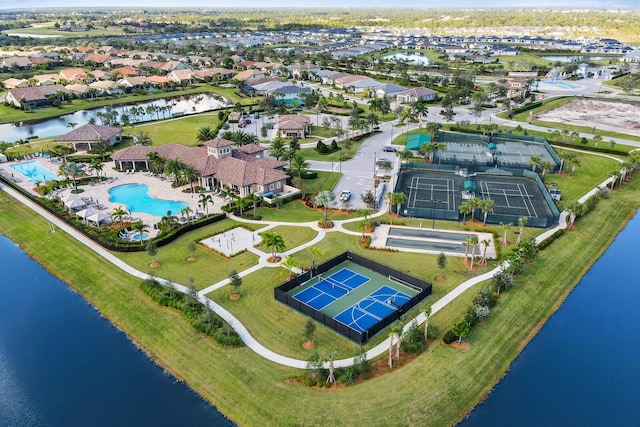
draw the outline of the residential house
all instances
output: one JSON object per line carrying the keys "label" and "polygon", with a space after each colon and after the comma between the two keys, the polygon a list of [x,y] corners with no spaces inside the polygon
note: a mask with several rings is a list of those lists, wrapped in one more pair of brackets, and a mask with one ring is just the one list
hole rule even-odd
{"label": "residential house", "polygon": [[137,89],[145,89],[149,84],[148,78],[144,76],[129,76],[121,79],[117,82],[120,87],[124,88],[125,92],[131,92]]}
{"label": "residential house", "polygon": [[69,83],[90,83],[91,80],[83,69],[79,68],[73,68],[71,69],[66,69],[60,70],[58,74],[60,78],[64,80]]}
{"label": "residential house", "polygon": [[189,66],[182,62],[173,60],[171,60],[167,62],[159,69],[167,73],[169,73],[173,71],[186,70],[192,70]]}
{"label": "residential house", "polygon": [[111,59],[111,55],[104,53],[106,54],[89,54],[82,59],[85,64],[89,64],[95,66],[101,66]]}
{"label": "residential house", "polygon": [[97,93],[102,94],[114,95],[123,93],[123,89],[119,87],[119,86],[116,82],[109,80],[105,80],[103,81],[98,81],[90,83],[89,86],[92,89],[96,90]]}
{"label": "residential house", "polygon": [[111,70],[112,75],[114,75],[118,74],[121,76],[140,76],[144,75],[144,73],[141,69],[131,66],[125,66],[114,69]]}
{"label": "residential house", "polygon": [[33,76],[33,77],[37,82],[37,86],[49,86],[56,85],[60,79],[60,78],[59,74],[53,73],[54,74],[49,73],[51,74],[41,74]]}
{"label": "residential house", "polygon": [[431,101],[435,100],[437,95],[437,91],[428,88],[422,87],[415,87],[417,88],[412,88],[399,93],[396,98],[399,103],[411,103],[418,102]]}
{"label": "residential house", "polygon": [[249,69],[251,70],[246,70],[241,72],[237,74],[233,77],[234,79],[245,83],[246,84],[258,79],[265,78],[265,73],[259,70],[255,70]]}
{"label": "residential house", "polygon": [[86,85],[82,84],[70,84],[65,86],[65,88],[66,92],[71,94],[77,97],[85,97],[89,94],[90,90],[90,87]]}
{"label": "residential house", "polygon": [[168,80],[179,84],[183,83],[188,84],[192,84],[193,75],[193,71],[190,69],[181,69],[177,70],[172,70],[167,76]]}
{"label": "residential house", "polygon": [[8,78],[2,81],[2,86],[6,89],[24,88],[29,87],[29,83],[27,79]]}
{"label": "residential house", "polygon": [[4,102],[26,110],[30,110],[35,108],[44,107],[49,105],[49,100],[41,88],[35,87],[26,87],[22,88],[9,89],[4,98]]}
{"label": "residential house", "polygon": [[197,185],[210,190],[217,188],[231,188],[241,197],[245,197],[251,194],[282,193],[285,187],[288,175],[282,170],[287,163],[264,157],[265,148],[257,144],[251,144],[238,147],[234,142],[219,138],[204,142],[202,147],[188,147],[176,143],[172,143],[157,147],[145,146],[130,146],[111,155],[115,167],[121,170],[142,170],[151,169],[147,156],[151,152],[157,152],[160,157],[166,160],[173,159],[179,159],[186,165],[194,167],[199,173]]}
{"label": "residential house", "polygon": [[89,123],[74,129],[70,132],[55,139],[56,140],[53,141],[71,145],[75,150],[84,149],[91,151],[92,145],[98,142],[106,142],[113,146],[121,139],[122,128],[118,127],[104,126]]}
{"label": "residential house", "polygon": [[33,68],[33,66],[29,58],[25,56],[14,56],[10,57],[0,58],[0,69],[6,71],[23,70],[29,70]]}
{"label": "residential house", "polygon": [[335,79],[335,83],[336,87],[342,89],[356,93],[360,93],[364,91],[365,88],[369,87],[369,88],[377,85],[376,81],[370,77],[358,75],[348,75],[343,77]]}
{"label": "residential house", "polygon": [[407,89],[404,87],[394,84],[384,84],[375,88],[375,96],[379,98],[395,98],[399,94],[405,92]]}
{"label": "residential house", "polygon": [[305,138],[310,131],[310,117],[296,114],[280,116],[278,120],[278,132],[280,137],[287,138],[291,138],[296,137],[301,138]]}

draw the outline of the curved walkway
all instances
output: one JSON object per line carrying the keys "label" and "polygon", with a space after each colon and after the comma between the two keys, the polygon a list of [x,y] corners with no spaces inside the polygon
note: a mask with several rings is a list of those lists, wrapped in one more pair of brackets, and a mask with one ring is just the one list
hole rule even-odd
{"label": "curved walkway", "polygon": [[[234,328],[248,348],[265,358],[276,363],[291,367],[303,369],[307,367],[307,361],[291,358],[275,353],[257,341],[239,320],[223,307],[207,298],[206,294],[229,283],[228,278],[211,285],[198,292],[198,298],[201,302],[209,307]],[[25,205],[58,227],[120,269],[135,277],[142,279],[148,278],[148,274],[135,269],[118,258],[102,247],[33,202],[26,197],[12,189],[0,184],[0,189]],[[336,227],[331,230],[320,229],[315,222],[296,223],[288,222],[267,222],[248,220],[231,216],[235,220],[240,222],[266,224],[265,230],[281,225],[305,227],[315,229],[319,233],[314,239],[302,245],[284,252],[285,256],[315,244],[322,240],[328,232],[340,232],[359,235],[360,233],[343,230],[343,224],[361,220],[361,218],[353,218],[339,221],[335,221]],[[432,304],[432,315],[445,307],[463,293],[477,284],[489,279],[505,265],[503,264],[490,271],[463,282],[439,300]],[[387,338],[379,344],[367,351],[367,359],[376,358],[388,350],[392,338]],[[267,262],[267,254],[261,254],[258,264],[239,273],[241,277],[245,276],[259,270],[264,267],[275,267],[281,265]],[[535,239],[539,243],[560,229],[567,227],[566,219],[567,213],[563,212],[558,226],[548,230]],[[408,329],[414,321],[421,325],[426,319],[425,313],[421,313],[414,318],[407,321],[404,330]],[[344,367],[354,364],[354,357],[334,361],[334,367]],[[581,203],[597,191],[600,186],[606,186],[611,183],[612,178],[608,178],[599,186],[593,189],[579,200]],[[370,217],[377,217],[385,213],[388,206],[384,205]],[[188,291],[187,287],[176,283],[172,283],[175,288],[184,293]],[[165,285],[169,284],[168,280],[157,278],[159,282]],[[607,155],[603,155],[621,162],[622,160]],[[255,249],[259,255],[261,251]]]}

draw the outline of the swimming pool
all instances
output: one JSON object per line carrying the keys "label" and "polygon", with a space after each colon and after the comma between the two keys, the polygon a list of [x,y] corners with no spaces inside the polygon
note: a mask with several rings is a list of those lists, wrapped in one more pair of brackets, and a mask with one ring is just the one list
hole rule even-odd
{"label": "swimming pool", "polygon": [[138,234],[136,234],[133,236],[133,240],[136,241],[145,240],[149,238],[149,235],[145,233],[141,235],[143,236],[142,237]]}
{"label": "swimming pool", "polygon": [[186,202],[174,201],[153,198],[148,193],[148,186],[141,184],[128,184],[115,187],[109,190],[110,198],[110,202],[126,205],[130,212],[139,212],[161,217],[166,215],[169,211],[173,214],[179,214],[182,208],[183,209],[189,206]]}
{"label": "swimming pool", "polygon": [[412,229],[391,227],[389,230],[389,236],[395,236],[416,237],[428,239],[440,239],[459,242],[466,242],[467,237],[477,236],[475,234],[453,233],[435,230],[417,229]]}
{"label": "swimming pool", "polygon": [[545,84],[554,86],[566,89],[576,89],[580,88],[580,86],[562,81],[558,81],[542,80],[541,82]]}
{"label": "swimming pool", "polygon": [[460,243],[454,243],[419,240],[413,240],[394,238],[388,238],[386,241],[386,246],[411,249],[418,249],[434,251],[443,251],[464,254],[465,250],[464,246]]}
{"label": "swimming pool", "polygon": [[58,179],[57,175],[49,170],[37,164],[36,161],[31,161],[14,165],[10,167],[23,175],[28,178],[30,182],[38,182],[49,181],[53,180]]}

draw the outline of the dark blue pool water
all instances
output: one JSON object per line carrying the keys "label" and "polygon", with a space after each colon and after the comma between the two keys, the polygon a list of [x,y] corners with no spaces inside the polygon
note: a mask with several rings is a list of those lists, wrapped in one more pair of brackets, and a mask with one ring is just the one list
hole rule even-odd
{"label": "dark blue pool water", "polygon": [[233,426],[216,409],[200,398],[184,384],[166,374],[131,343],[124,334],[115,328],[79,296],[33,261],[16,245],[0,234],[0,266],[3,270],[0,285],[0,426]]}
{"label": "dark blue pool water", "polygon": [[640,322],[640,280],[636,269],[638,240],[640,233],[640,216],[636,215],[601,258],[596,262],[563,304],[511,366],[507,374],[484,403],[479,406],[459,425],[465,427],[490,426],[640,426],[640,413],[637,406],[640,401],[640,334],[637,327]]}

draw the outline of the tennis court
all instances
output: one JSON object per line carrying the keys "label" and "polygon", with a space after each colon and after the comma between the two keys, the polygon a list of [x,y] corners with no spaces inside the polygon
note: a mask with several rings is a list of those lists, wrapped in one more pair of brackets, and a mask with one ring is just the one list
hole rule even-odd
{"label": "tennis court", "polygon": [[493,200],[495,204],[494,210],[508,214],[537,218],[539,217],[536,207],[537,201],[535,195],[529,193],[525,185],[521,183],[498,182],[489,180],[479,182],[480,198]]}
{"label": "tennis court", "polygon": [[335,319],[349,327],[358,331],[363,332],[367,330],[410,300],[410,296],[402,292],[393,289],[387,286],[384,286],[374,292],[337,315]]}
{"label": "tennis court", "polygon": [[321,310],[328,305],[369,281],[369,278],[352,271],[347,268],[344,268],[327,277],[317,276],[320,280],[301,292],[294,295],[294,298],[312,307],[317,310]]}
{"label": "tennis court", "polygon": [[357,343],[362,344],[395,321],[430,294],[432,285],[425,281],[351,252],[347,251],[274,288],[274,297],[281,302],[316,320]]}
{"label": "tennis court", "polygon": [[[461,218],[459,211],[460,204],[470,197],[494,200],[494,207],[488,216],[488,223],[517,223],[519,217],[527,217],[531,226],[549,227],[557,222],[557,209],[548,195],[543,193],[535,178],[514,175],[490,168],[487,172],[463,176],[450,170],[432,170],[417,168],[405,169],[399,176],[395,190],[407,194],[407,202],[401,206],[401,216],[446,220],[457,220]],[[475,209],[475,220],[483,221],[483,213],[481,209]]]}
{"label": "tennis court", "polygon": [[456,191],[460,191],[460,189],[456,189],[454,179],[450,178],[446,178],[423,176],[412,176],[408,182],[408,188],[407,207],[412,208],[429,208],[450,211],[457,211],[455,196]]}

